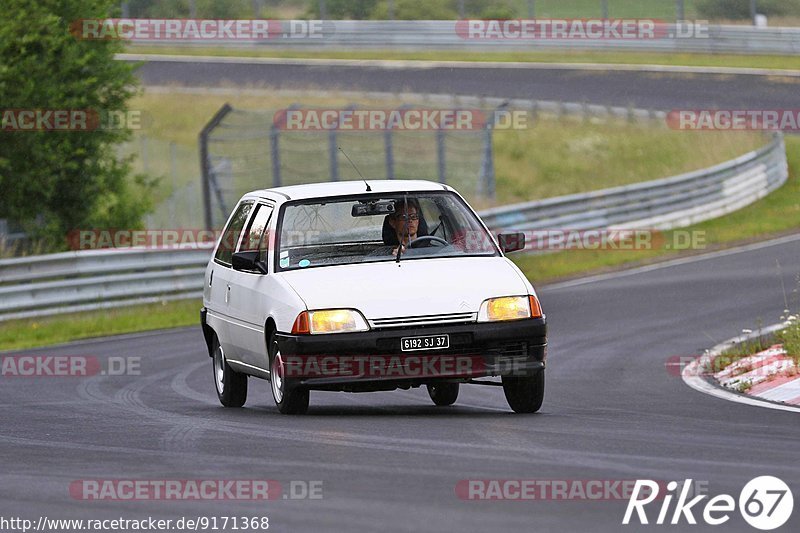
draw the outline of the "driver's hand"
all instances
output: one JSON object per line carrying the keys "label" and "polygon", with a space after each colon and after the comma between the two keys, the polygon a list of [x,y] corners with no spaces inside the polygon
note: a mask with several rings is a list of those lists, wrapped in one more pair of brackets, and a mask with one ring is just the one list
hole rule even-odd
{"label": "driver's hand", "polygon": [[[392,251],[392,255],[395,256],[397,255],[398,251],[398,247],[395,247]],[[401,254],[405,252],[406,248],[407,247],[403,244],[400,245],[401,250]]]}

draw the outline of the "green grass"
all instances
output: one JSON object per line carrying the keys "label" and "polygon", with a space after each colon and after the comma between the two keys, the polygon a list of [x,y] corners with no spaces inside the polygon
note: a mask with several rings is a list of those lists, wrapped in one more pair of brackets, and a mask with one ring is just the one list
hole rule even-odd
{"label": "green grass", "polygon": [[783,344],[788,355],[794,358],[797,365],[800,365],[800,323],[797,319],[797,314],[795,314],[793,319],[788,321],[789,325],[783,330],[776,332],[775,336],[779,342]]}
{"label": "green grass", "polygon": [[55,344],[87,338],[185,326],[199,324],[199,313],[202,303],[198,300],[182,300],[99,311],[86,312],[42,318],[17,320],[0,323],[0,351],[18,350]]}
{"label": "green grass", "polygon": [[[795,365],[800,365],[800,323],[797,319],[797,315],[787,315],[781,317],[784,322],[785,328],[770,334],[743,341],[726,350],[712,360],[710,372],[716,373],[744,358],[766,350],[775,344],[782,344],[787,354],[795,360]],[[745,390],[750,387],[745,383]]]}
{"label": "green grass", "polygon": [[739,156],[764,144],[764,137],[759,134],[709,135],[705,132],[676,131],[647,124],[638,125],[625,122],[599,123],[574,119],[545,119],[524,130],[496,130],[494,137],[497,201],[502,205],[523,201],[564,195],[657,179],[707,167]]}
{"label": "green grass", "polygon": [[[700,132],[676,131],[650,124],[633,124],[620,120],[608,122],[542,116],[537,119],[531,116],[526,130],[495,130],[494,140],[497,195],[494,204],[500,205],[622,185],[669,176],[710,166],[731,159],[762,145],[765,141],[761,134],[749,132]],[[168,145],[171,141],[179,147],[177,161],[179,168],[177,185],[181,187],[198,176],[197,133],[211,116],[227,101],[238,109],[272,110],[285,108],[297,101],[307,106],[346,107],[351,101],[334,93],[324,97],[307,93],[248,95],[190,94],[146,92],[132,101],[131,108],[141,110],[151,118],[140,134],[147,136],[149,166],[166,172],[170,165]],[[383,176],[383,132],[348,137],[348,149],[365,174]],[[411,170],[423,168],[435,174],[435,150],[431,147],[432,135],[421,140],[428,142],[409,151],[408,139],[402,152],[400,138],[403,134],[398,134],[396,141],[398,177],[403,166]],[[480,159],[475,151],[465,153],[461,146],[467,139],[448,141],[448,166],[452,171],[458,164],[473,161],[476,177]],[[284,150],[283,165],[300,169],[327,168],[327,141],[322,137],[322,150],[313,161],[293,160],[290,150]],[[492,204],[473,195],[471,188],[452,182],[480,209]],[[393,108],[403,103],[398,101],[357,101],[361,107]],[[480,139],[473,135],[469,150],[480,150]],[[341,160],[340,170],[346,177],[349,166]],[[266,147],[253,145],[250,150],[266,150]],[[288,141],[283,141],[283,148],[291,148]],[[305,151],[293,157],[308,157]],[[237,148],[246,147],[244,140]],[[135,142],[130,148],[141,147]],[[265,168],[267,178],[271,169]],[[309,147],[307,138],[303,147]]]}
{"label": "green grass", "polygon": [[224,56],[245,57],[337,59],[412,60],[445,61],[482,61],[505,62],[626,64],[648,64],[673,66],[726,67],[800,70],[800,56],[670,53],[561,50],[533,51],[433,51],[369,50],[298,50],[269,48],[243,49],[180,46],[158,47],[143,45],[129,46],[128,53]]}
{"label": "green grass", "polygon": [[[684,228],[678,231],[699,232],[704,238],[707,249],[723,248],[749,240],[763,240],[770,236],[796,231],[800,226],[800,136],[787,136],[786,141],[790,170],[790,177],[784,186],[767,197],[731,214]],[[629,266],[678,257],[682,253],[660,248],[651,250],[620,251],[576,250],[540,255],[519,255],[511,257],[527,276],[537,284],[586,274],[618,269]],[[670,242],[675,232],[665,232],[665,242]],[[691,249],[688,253],[697,252]]]}

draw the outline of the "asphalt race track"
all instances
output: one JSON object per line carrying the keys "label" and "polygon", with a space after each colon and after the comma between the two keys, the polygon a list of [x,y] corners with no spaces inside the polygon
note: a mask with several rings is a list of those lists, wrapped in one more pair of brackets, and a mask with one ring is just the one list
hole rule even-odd
{"label": "asphalt race track", "polygon": [[373,66],[343,66],[206,62],[187,61],[147,62],[138,67],[138,75],[144,85],[227,86],[270,87],[282,89],[312,88],[328,90],[434,93],[533,99],[638,107],[667,110],[701,106],[728,109],[758,108],[777,109],[797,107],[800,90],[800,77],[773,77],[746,75],[652,72],[594,71],[538,68],[532,69],[518,69],[483,67],[459,68],[398,68],[384,69]]}
{"label": "asphalt race track", "polygon": [[[0,515],[63,518],[126,518],[200,516],[269,516],[271,531],[556,531],[560,532],[662,530],[669,526],[620,526],[626,501],[463,501],[455,495],[459,479],[625,480],[641,478],[708,481],[708,493],[738,495],[745,483],[756,476],[776,475],[793,487],[800,486],[798,414],[728,402],[696,392],[664,368],[669,356],[694,354],[762,321],[775,323],[784,306],[784,294],[796,304],[800,258],[800,236],[767,246],[582,282],[540,288],[541,299],[551,326],[547,393],[542,411],[534,415],[512,415],[499,388],[465,386],[455,407],[435,408],[423,390],[367,394],[313,393],[308,416],[290,417],[277,414],[266,381],[251,380],[248,407],[236,411],[218,405],[199,327],[98,340],[27,352],[33,354],[141,357],[141,376],[1,378],[3,466],[0,478]],[[290,481],[323,481],[323,499],[266,501],[86,501],[70,497],[69,485],[77,479],[267,479],[281,481],[285,495]],[[726,525],[715,528],[682,524],[671,531],[753,531],[735,511]],[[797,510],[781,531],[798,531],[800,515]],[[655,521],[657,506],[647,515]]]}

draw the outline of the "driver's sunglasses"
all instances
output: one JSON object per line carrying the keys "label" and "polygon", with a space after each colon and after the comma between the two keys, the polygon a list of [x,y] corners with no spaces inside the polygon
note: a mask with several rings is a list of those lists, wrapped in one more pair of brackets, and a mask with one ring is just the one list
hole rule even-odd
{"label": "driver's sunglasses", "polygon": [[419,215],[417,214],[412,214],[408,215],[398,214],[396,218],[401,220],[408,221],[418,221],[419,219]]}

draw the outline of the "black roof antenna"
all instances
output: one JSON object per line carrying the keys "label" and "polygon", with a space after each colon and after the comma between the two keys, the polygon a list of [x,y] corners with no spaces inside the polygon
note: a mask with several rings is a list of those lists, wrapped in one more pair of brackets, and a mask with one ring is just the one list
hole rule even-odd
{"label": "black roof antenna", "polygon": [[371,192],[371,188],[366,180],[357,167],[342,148],[340,147],[342,146],[337,146],[338,150],[342,152],[342,153],[354,168],[365,183],[366,185],[366,190],[367,192]]}

